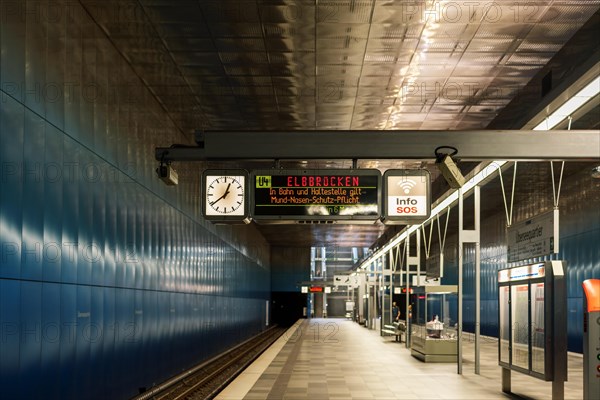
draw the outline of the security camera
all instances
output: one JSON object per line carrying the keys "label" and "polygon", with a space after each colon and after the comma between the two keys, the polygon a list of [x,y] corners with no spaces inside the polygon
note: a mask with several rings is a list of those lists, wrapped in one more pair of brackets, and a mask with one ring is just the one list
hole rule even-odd
{"label": "security camera", "polygon": [[592,169],[590,173],[592,178],[599,179],[600,179],[600,165],[593,168]]}
{"label": "security camera", "polygon": [[[462,187],[466,181],[452,156],[456,155],[458,151],[454,146],[439,146],[434,151],[436,159],[436,165],[451,188],[457,189]],[[442,152],[440,151],[444,149],[453,150],[450,154]]]}
{"label": "security camera", "polygon": [[158,177],[167,185],[172,186],[178,184],[178,175],[176,171],[168,164],[161,164],[156,170]]}
{"label": "security camera", "polygon": [[466,181],[465,177],[464,177],[456,164],[450,155],[445,155],[439,160],[435,162],[440,171],[451,188],[457,189],[462,187]]}

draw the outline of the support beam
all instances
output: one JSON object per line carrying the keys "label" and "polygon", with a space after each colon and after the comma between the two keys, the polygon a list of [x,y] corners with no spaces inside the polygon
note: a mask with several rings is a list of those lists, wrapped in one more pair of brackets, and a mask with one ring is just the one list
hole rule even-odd
{"label": "support beam", "polygon": [[156,160],[172,161],[237,160],[310,159],[401,159],[434,160],[434,149],[439,146],[452,146],[458,149],[457,157],[465,161],[502,160],[600,160],[600,130],[558,130],[552,131],[490,130],[458,131],[340,131],[268,131],[209,131],[202,134],[201,147],[174,147],[156,148],[155,153]]}
{"label": "support beam", "polygon": [[511,393],[511,370],[503,367],[502,370],[502,391],[505,393]]}
{"label": "support beam", "polygon": [[406,259],[406,280],[405,284],[406,288],[405,296],[406,314],[406,336],[405,347],[410,349],[411,339],[411,330],[412,308],[410,305],[410,286],[411,288],[410,279],[410,266],[409,262],[410,256],[410,235],[408,235],[406,240],[403,245],[406,246],[405,261]]}
{"label": "support beam", "polygon": [[458,343],[458,373],[462,375],[462,352],[463,300],[463,261],[465,244],[470,243],[475,244],[475,323],[474,331],[475,341],[475,374],[480,374],[480,310],[481,306],[480,295],[480,284],[481,276],[480,271],[481,261],[480,234],[481,230],[480,219],[481,211],[480,202],[480,186],[476,185],[473,189],[474,197],[474,230],[468,230],[464,229],[464,203],[463,205],[464,194],[462,189],[459,190],[459,215],[458,238],[458,281],[459,291],[458,300],[459,304],[458,309],[459,314],[458,321],[459,326]]}
{"label": "support beam", "polygon": [[[420,271],[420,231],[416,229],[416,254],[411,255],[410,251],[411,245],[411,234],[408,235],[405,242],[406,250],[405,256],[406,264],[406,322],[407,326],[406,337],[406,347],[410,348],[411,344],[412,330],[411,314],[415,318],[417,317],[410,303],[411,277],[416,274],[418,283]],[[412,268],[413,266],[417,268],[413,272]]]}
{"label": "support beam", "polygon": [[458,300],[457,333],[457,373],[462,375],[463,363],[462,356],[463,352],[462,345],[463,317],[463,246],[462,248],[464,230],[463,229],[463,188],[458,189],[459,194],[458,205],[459,210],[458,219],[458,276]]}
{"label": "support beam", "polygon": [[481,318],[480,314],[481,308],[481,244],[480,238],[481,234],[480,221],[481,215],[480,198],[480,186],[474,186],[474,206],[475,232],[476,232],[475,243],[475,323],[475,374],[480,375],[480,336]]}

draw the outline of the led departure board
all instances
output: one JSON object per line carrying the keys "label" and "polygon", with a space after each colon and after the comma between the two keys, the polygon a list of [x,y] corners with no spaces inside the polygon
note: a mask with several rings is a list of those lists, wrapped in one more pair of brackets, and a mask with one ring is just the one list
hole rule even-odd
{"label": "led departure board", "polygon": [[253,192],[252,217],[256,222],[271,223],[295,221],[299,222],[316,221],[325,221],[355,223],[367,222],[371,223],[380,217],[380,197],[381,175],[378,170],[366,169],[359,170],[270,170],[254,171],[252,175],[251,188]]}

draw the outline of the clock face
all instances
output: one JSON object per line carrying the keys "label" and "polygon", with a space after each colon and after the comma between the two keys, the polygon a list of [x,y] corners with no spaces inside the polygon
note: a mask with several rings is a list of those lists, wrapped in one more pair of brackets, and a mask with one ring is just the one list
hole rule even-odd
{"label": "clock face", "polygon": [[224,215],[241,216],[245,216],[245,194],[244,190],[245,184],[245,176],[221,175],[223,176],[206,175],[206,216],[220,216]]}

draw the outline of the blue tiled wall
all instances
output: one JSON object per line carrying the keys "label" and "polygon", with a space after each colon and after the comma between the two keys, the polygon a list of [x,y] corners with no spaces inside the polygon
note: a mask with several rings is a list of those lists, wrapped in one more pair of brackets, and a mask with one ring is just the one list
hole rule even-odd
{"label": "blue tiled wall", "polygon": [[300,290],[301,283],[310,281],[310,248],[287,248],[271,246],[271,291],[276,292],[289,292],[298,293]]}
{"label": "blue tiled wall", "polygon": [[[16,16],[1,16],[0,41],[0,399],[116,399],[134,396],[140,387],[148,387],[261,331],[265,325],[265,305],[270,296],[270,273],[268,265],[225,242],[225,237],[198,216],[198,169],[181,170],[182,184],[176,188],[165,187],[154,175],[153,147],[182,140],[181,134],[123,60],[75,3],[70,2],[64,13],[41,21],[35,12],[18,12]],[[84,90],[91,87],[115,96],[95,96]],[[138,94],[135,98],[123,98],[123,87]],[[66,3],[56,2],[54,7],[66,7]]]}

